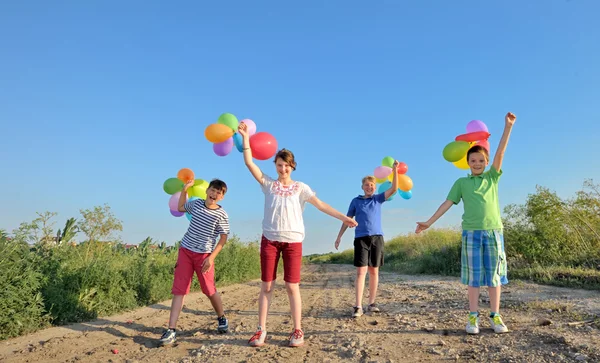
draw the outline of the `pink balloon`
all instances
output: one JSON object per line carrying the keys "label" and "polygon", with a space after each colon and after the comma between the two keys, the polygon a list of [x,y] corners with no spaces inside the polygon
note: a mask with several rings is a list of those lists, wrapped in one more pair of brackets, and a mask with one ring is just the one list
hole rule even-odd
{"label": "pink balloon", "polygon": [[224,156],[228,155],[231,151],[234,145],[233,138],[231,137],[226,140],[220,143],[217,143],[213,144],[213,150],[216,155],[220,156]]}
{"label": "pink balloon", "polygon": [[490,144],[488,140],[483,140],[476,142],[475,145],[479,145],[485,148],[488,152],[489,154],[490,150]]}
{"label": "pink balloon", "polygon": [[379,179],[385,179],[392,171],[393,170],[389,167],[383,166],[380,166],[376,167],[374,172],[374,176]]}
{"label": "pink balloon", "polygon": [[170,210],[178,210],[178,205],[181,192],[176,192],[170,197],[168,205],[169,205]]}
{"label": "pink balloon", "polygon": [[255,122],[250,119],[244,119],[239,122],[244,123],[247,125],[247,129],[249,136],[251,136],[255,134],[257,129]]}
{"label": "pink balloon", "polygon": [[473,120],[468,123],[466,129],[468,134],[469,133],[476,132],[480,131],[489,132],[489,131],[486,125],[482,121],[478,120]]}
{"label": "pink balloon", "polygon": [[170,210],[171,215],[175,217],[180,217],[184,215],[185,214],[184,212],[180,212],[177,210]]}

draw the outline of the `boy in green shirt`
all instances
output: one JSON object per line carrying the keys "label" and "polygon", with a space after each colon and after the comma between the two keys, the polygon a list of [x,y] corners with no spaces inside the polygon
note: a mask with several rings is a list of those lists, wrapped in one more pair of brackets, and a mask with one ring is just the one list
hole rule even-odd
{"label": "boy in green shirt", "polygon": [[507,333],[508,329],[499,314],[501,286],[508,283],[506,257],[502,232],[502,224],[498,199],[498,182],[502,172],[501,168],[504,154],[516,116],[509,112],[505,117],[505,127],[492,165],[489,171],[484,171],[489,162],[489,155],[487,150],[481,146],[477,145],[468,150],[467,159],[471,172],[469,176],[458,179],[454,184],[448,195],[447,199],[427,222],[417,222],[416,233],[420,233],[428,228],[444,214],[452,205],[458,204],[462,198],[464,205],[464,211],[462,223],[461,282],[468,285],[468,293],[470,313],[466,328],[467,334],[479,334],[479,318],[478,307],[480,286],[488,286],[491,311],[489,320],[492,328],[496,333]]}

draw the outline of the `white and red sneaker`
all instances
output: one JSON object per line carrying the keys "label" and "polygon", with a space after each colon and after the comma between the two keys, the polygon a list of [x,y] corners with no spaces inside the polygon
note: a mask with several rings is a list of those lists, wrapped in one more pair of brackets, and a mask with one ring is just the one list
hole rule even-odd
{"label": "white and red sneaker", "polygon": [[267,334],[267,332],[263,330],[261,326],[259,326],[254,334],[250,339],[248,342],[249,345],[255,347],[259,347],[264,345]]}
{"label": "white and red sneaker", "polygon": [[299,347],[303,345],[304,343],[304,336],[303,331],[299,329],[295,329],[290,335],[289,340],[289,346],[292,347]]}

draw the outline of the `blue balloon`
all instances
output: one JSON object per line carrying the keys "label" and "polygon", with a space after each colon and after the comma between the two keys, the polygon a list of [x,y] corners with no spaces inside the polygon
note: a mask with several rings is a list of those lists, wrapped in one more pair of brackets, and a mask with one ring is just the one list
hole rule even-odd
{"label": "blue balloon", "polygon": [[403,191],[399,189],[398,190],[398,191],[401,197],[406,200],[411,199],[412,195],[412,191]]}
{"label": "blue balloon", "polygon": [[243,152],[243,140],[242,136],[238,133],[233,134],[233,138],[234,144],[239,152]]}
{"label": "blue balloon", "polygon": [[[192,215],[190,213],[186,212],[185,214],[187,219],[190,221],[192,220]],[[189,202],[200,199],[201,198],[197,197],[193,196],[195,197],[190,197],[187,202]]]}
{"label": "blue balloon", "polygon": [[[392,186],[392,183],[390,181],[386,181],[380,185],[378,189],[378,193],[383,193],[387,190]],[[397,191],[389,197],[389,198],[386,199],[386,201],[391,201],[397,193]]]}

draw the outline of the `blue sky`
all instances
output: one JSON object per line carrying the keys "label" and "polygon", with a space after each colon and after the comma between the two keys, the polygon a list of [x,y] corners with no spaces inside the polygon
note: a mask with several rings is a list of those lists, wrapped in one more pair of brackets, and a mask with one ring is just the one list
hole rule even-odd
{"label": "blue sky", "polygon": [[[201,179],[222,178],[230,188],[222,204],[229,214],[233,232],[246,241],[260,236],[264,197],[236,151],[225,157],[216,156],[202,131],[224,111],[255,120],[259,130],[272,133],[281,145],[295,152],[299,167],[293,177],[310,185],[321,199],[345,213],[351,199],[360,193],[360,180],[389,155],[407,163],[414,187],[411,201],[397,199],[384,206],[383,225],[387,238],[414,230],[415,221],[428,218],[443,200],[455,179],[466,174],[443,159],[440,151],[474,119],[483,120],[489,126],[493,153],[502,132],[504,113],[512,110],[518,117],[505,158],[500,194],[501,204],[520,203],[541,184],[567,198],[580,188],[585,177],[600,180],[597,141],[600,131],[600,53],[599,2],[594,0],[550,1],[308,1],[304,2],[260,1],[201,2],[117,1],[3,2],[0,6],[0,161],[0,228],[11,230],[45,210],[58,212],[57,229],[70,217],[79,217],[79,209],[107,203],[124,225],[123,240],[137,244],[147,236],[173,243],[186,231],[187,219],[170,217],[162,183],[183,167],[192,168]],[[340,223],[309,205],[304,215],[307,230],[304,253],[331,251]],[[437,223],[439,227],[459,225],[462,206],[455,207]],[[276,175],[272,161],[260,161],[259,166],[269,175]],[[348,230],[341,246],[349,249],[354,234]]]}

